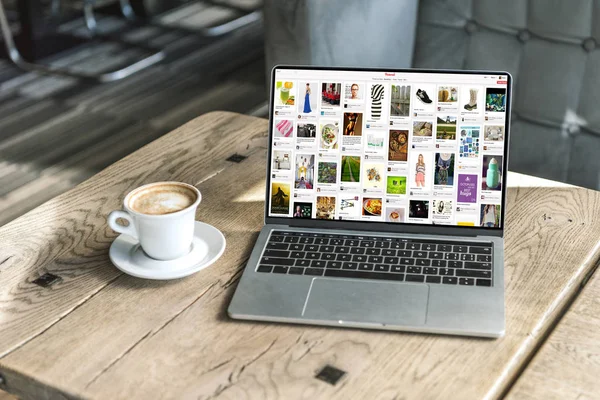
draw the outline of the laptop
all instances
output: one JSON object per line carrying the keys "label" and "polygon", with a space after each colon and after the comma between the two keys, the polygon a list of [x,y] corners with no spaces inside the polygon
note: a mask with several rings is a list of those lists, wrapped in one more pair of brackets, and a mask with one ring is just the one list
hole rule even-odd
{"label": "laptop", "polygon": [[504,301],[504,257],[503,244],[512,76],[503,71],[419,70],[277,66],[272,70],[271,85],[265,222],[228,309],[229,316],[236,319],[489,337],[501,337],[505,330]]}

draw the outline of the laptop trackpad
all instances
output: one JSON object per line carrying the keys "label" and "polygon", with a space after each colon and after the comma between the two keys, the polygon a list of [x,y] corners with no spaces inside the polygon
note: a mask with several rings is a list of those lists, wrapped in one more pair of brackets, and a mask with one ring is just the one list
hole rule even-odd
{"label": "laptop trackpad", "polygon": [[340,320],[346,322],[362,322],[379,323],[389,325],[421,325],[425,323],[429,286],[382,281],[378,282],[339,279],[315,278],[312,283],[304,312],[303,317],[310,319]]}

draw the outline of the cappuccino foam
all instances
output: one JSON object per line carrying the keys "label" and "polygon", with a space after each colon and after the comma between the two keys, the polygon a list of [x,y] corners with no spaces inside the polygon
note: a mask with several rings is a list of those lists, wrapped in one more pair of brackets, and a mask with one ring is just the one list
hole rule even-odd
{"label": "cappuccino foam", "polygon": [[129,207],[134,211],[144,214],[153,215],[162,215],[177,212],[185,209],[194,204],[197,198],[195,192],[186,186],[175,184],[158,184],[143,188],[138,191],[133,193],[128,203]]}

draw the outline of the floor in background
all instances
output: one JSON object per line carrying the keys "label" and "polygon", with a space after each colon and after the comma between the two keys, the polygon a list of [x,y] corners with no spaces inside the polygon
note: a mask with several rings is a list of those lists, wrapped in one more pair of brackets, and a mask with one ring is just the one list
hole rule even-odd
{"label": "floor in background", "polygon": [[[183,31],[174,32],[155,27],[130,28],[124,36],[131,41],[165,47],[169,55],[168,61],[120,81],[106,84],[90,84],[68,78],[47,77],[21,72],[7,62],[0,61],[0,226],[76,185],[126,155],[197,116],[213,110],[228,110],[244,113],[258,112],[264,114],[267,95],[263,48],[262,25],[256,24],[214,41],[199,40],[197,35]],[[136,51],[123,51],[119,44],[103,42],[55,57],[52,63],[74,65],[89,70],[106,70],[139,55]],[[104,32],[123,28],[121,20],[112,17],[100,18],[100,29]],[[84,32],[82,23],[78,20],[62,28],[66,31]]]}

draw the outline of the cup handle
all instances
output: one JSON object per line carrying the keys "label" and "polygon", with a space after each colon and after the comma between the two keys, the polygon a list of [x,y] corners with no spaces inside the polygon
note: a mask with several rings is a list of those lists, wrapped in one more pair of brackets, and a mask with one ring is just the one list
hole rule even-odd
{"label": "cup handle", "polygon": [[[138,236],[133,220],[129,214],[123,211],[114,211],[109,214],[108,219],[108,223],[111,228],[116,232],[125,234],[131,236],[136,239],[138,239]],[[121,224],[117,223],[117,218],[121,218],[127,220],[129,223],[128,227]]]}

